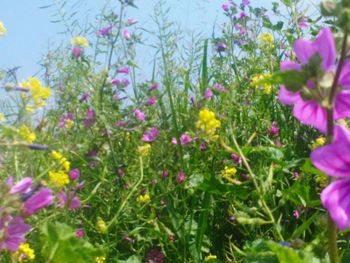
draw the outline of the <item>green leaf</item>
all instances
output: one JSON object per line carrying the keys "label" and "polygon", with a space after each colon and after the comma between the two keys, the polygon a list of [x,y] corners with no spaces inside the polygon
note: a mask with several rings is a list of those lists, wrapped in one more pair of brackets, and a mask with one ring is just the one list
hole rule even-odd
{"label": "green leaf", "polygon": [[270,84],[279,84],[279,85],[283,84],[289,91],[293,91],[294,92],[299,91],[302,87],[306,85],[307,80],[307,75],[304,71],[298,72],[300,71],[290,70],[285,70],[287,71],[282,71],[274,73],[271,78],[270,78],[266,81],[270,80]]}

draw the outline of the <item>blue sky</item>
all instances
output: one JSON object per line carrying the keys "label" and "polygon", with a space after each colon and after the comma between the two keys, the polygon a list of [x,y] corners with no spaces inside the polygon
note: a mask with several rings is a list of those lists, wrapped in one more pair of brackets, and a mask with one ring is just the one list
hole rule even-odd
{"label": "blue sky", "polygon": [[[0,38],[0,68],[6,69],[21,66],[19,73],[19,78],[22,79],[30,75],[36,74],[40,68],[37,63],[46,52],[49,46],[61,43],[66,43],[70,40],[69,36],[60,35],[57,33],[62,31],[64,27],[60,24],[51,23],[53,13],[53,9],[40,9],[39,7],[52,3],[59,0],[1,0],[0,5],[0,21],[3,21],[8,31],[5,37]],[[224,20],[224,16],[221,9],[221,5],[226,1],[216,0],[165,0],[171,9],[170,13],[171,19],[179,24],[183,30],[188,32],[193,30],[200,31],[209,36],[210,36],[214,22],[219,22]],[[134,0],[139,9],[129,9],[128,17],[133,17],[139,21],[139,26],[146,28],[152,28],[152,23],[150,17],[153,11],[153,6],[158,0]],[[88,14],[92,23],[94,21],[94,17],[102,7],[106,0],[81,0],[84,4],[77,15],[80,20],[84,21]],[[263,0],[250,0],[251,4],[255,6],[265,6],[270,5],[271,1]],[[77,0],[65,0],[69,3]]]}

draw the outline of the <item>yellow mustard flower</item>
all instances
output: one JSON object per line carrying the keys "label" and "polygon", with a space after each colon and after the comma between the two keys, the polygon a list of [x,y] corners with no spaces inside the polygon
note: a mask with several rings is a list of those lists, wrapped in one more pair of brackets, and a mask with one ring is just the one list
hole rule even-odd
{"label": "yellow mustard flower", "polygon": [[88,47],[89,45],[89,44],[88,40],[84,37],[80,36],[77,36],[71,39],[71,45],[75,46],[79,46]]}
{"label": "yellow mustard flower", "polygon": [[96,226],[99,232],[102,233],[102,234],[107,233],[107,226],[104,220],[100,217],[98,217],[96,222]]}
{"label": "yellow mustard flower", "polygon": [[225,166],[224,170],[222,170],[221,175],[222,173],[222,177],[231,183],[236,185],[240,185],[242,183],[234,178],[237,172],[236,168],[234,167],[228,168],[230,167]]}
{"label": "yellow mustard flower", "polygon": [[141,156],[144,157],[149,155],[151,149],[151,145],[150,144],[146,144],[142,146],[140,146],[138,147],[138,151]]}
{"label": "yellow mustard flower", "polygon": [[66,119],[65,122],[65,128],[69,129],[73,127],[74,126],[74,122],[70,119]]}
{"label": "yellow mustard flower", "polygon": [[269,33],[263,33],[259,35],[258,40],[259,40],[265,43],[272,44],[274,40],[272,35]]}
{"label": "yellow mustard flower", "polygon": [[0,21],[0,36],[5,35],[7,31],[2,21]]}
{"label": "yellow mustard flower", "polygon": [[204,260],[207,261],[215,259],[217,259],[217,256],[216,255],[208,254],[210,255],[206,256]]}
{"label": "yellow mustard flower", "polygon": [[[49,87],[46,87],[42,86],[42,84],[37,78],[33,77],[29,77],[28,80],[20,83],[19,84],[20,87],[28,89],[30,92],[29,98],[32,100],[33,104],[31,105],[27,105],[27,108],[26,108],[28,112],[32,112],[34,109],[43,107],[46,105],[46,101],[51,95],[51,91]],[[26,94],[22,93],[23,97],[24,96]]]}
{"label": "yellow mustard flower", "polygon": [[64,171],[60,171],[56,172],[52,171],[49,171],[49,176],[50,182],[60,188],[62,188],[66,185],[69,184],[70,180],[69,179],[69,175]]}
{"label": "yellow mustard flower", "polygon": [[52,158],[58,162],[64,169],[64,170],[68,172],[69,170],[70,172],[70,162],[60,153],[56,151],[52,151],[51,154]]}
{"label": "yellow mustard flower", "polygon": [[19,128],[19,136],[28,143],[31,144],[35,141],[36,137],[35,133],[30,130],[26,125],[24,125]]}
{"label": "yellow mustard flower", "polygon": [[96,263],[104,263],[106,259],[104,256],[100,256],[102,257],[96,257],[95,260]]}
{"label": "yellow mustard flower", "polygon": [[35,251],[31,248],[30,247],[28,243],[21,243],[19,247],[17,251],[16,251],[14,255],[17,257],[19,262],[22,262],[35,259]]}
{"label": "yellow mustard flower", "polygon": [[325,136],[320,136],[322,137],[319,137],[313,141],[312,142],[310,146],[310,147],[312,150],[318,148],[322,146],[326,143],[327,140]]}
{"label": "yellow mustard flower", "polygon": [[137,202],[141,204],[149,203],[151,201],[150,196],[149,194],[145,194],[143,195],[139,195],[137,198]]}
{"label": "yellow mustard flower", "polygon": [[207,109],[201,109],[199,113],[199,119],[196,123],[196,127],[204,132],[207,137],[212,140],[218,139],[218,135],[215,135],[217,127],[218,128],[220,128],[221,124],[221,122],[215,118],[215,113]]}
{"label": "yellow mustard flower", "polygon": [[252,81],[252,85],[254,86],[258,86],[263,88],[263,92],[266,94],[271,94],[272,90],[272,86],[270,84],[266,83],[261,84],[259,83],[269,78],[271,78],[272,75],[269,73],[265,73],[263,74],[258,74],[253,76]]}

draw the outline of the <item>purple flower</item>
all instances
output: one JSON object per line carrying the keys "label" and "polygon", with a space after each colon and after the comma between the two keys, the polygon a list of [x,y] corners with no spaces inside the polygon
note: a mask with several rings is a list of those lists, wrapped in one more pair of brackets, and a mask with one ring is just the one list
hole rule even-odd
{"label": "purple flower", "polygon": [[121,81],[118,79],[112,79],[111,82],[112,85],[116,86],[120,86],[121,85]]}
{"label": "purple flower", "polygon": [[131,39],[131,35],[129,31],[125,30],[124,29],[123,34],[124,39],[129,40]]}
{"label": "purple flower", "polygon": [[141,121],[141,122],[145,120],[147,116],[146,115],[145,113],[138,109],[135,109],[134,114],[137,120]]}
{"label": "purple flower", "polygon": [[234,153],[233,152],[230,156],[231,160],[236,164],[241,164],[242,162],[242,158],[238,155]]}
{"label": "purple flower", "polygon": [[31,188],[32,184],[32,178],[30,177],[26,177],[24,178],[11,187],[10,192],[10,194],[20,193],[24,193],[28,191]]}
{"label": "purple flower", "polygon": [[74,169],[70,171],[69,170],[69,175],[70,179],[74,181],[75,180],[79,179],[80,175],[80,170],[78,169]]}
{"label": "purple flower", "polygon": [[75,47],[72,47],[71,51],[71,55],[76,58],[77,58],[81,57],[84,51],[84,49],[83,48],[78,46],[73,46]]}
{"label": "purple flower", "polygon": [[207,99],[211,99],[213,95],[213,92],[208,88],[207,87],[204,94],[204,98]]}
{"label": "purple flower", "polygon": [[242,5],[244,6],[248,6],[250,4],[249,0],[242,0]]}
{"label": "purple flower", "polygon": [[161,175],[164,179],[165,178],[169,176],[169,171],[167,170],[163,170]]}
{"label": "purple flower", "polygon": [[115,125],[115,126],[120,128],[121,127],[127,126],[125,125],[128,123],[124,122],[126,121],[120,120],[116,122]]}
{"label": "purple flower", "polygon": [[149,106],[153,105],[157,102],[157,98],[155,96],[151,96],[153,97],[148,98],[146,102],[146,105]]}
{"label": "purple flower", "polygon": [[90,98],[90,94],[87,92],[83,93],[83,94],[79,100],[80,103],[85,102]]}
{"label": "purple flower", "polygon": [[226,91],[225,87],[222,85],[218,83],[216,83],[215,82],[214,87],[217,91],[224,92]]}
{"label": "purple flower", "polygon": [[159,88],[159,84],[157,83],[152,83],[149,88],[152,92],[152,90],[157,90]]}
{"label": "purple flower", "polygon": [[[185,145],[191,143],[193,139],[192,138],[190,135],[184,134],[180,136],[180,143],[181,145]],[[176,145],[177,143],[177,141],[175,137],[173,137],[171,143]]]}
{"label": "purple flower", "polygon": [[[315,39],[314,41],[300,39],[295,42],[294,49],[297,57],[301,64],[291,61],[285,61],[281,63],[281,70],[283,71],[290,70],[301,71],[303,65],[307,64],[312,56],[318,53],[322,60],[322,68],[327,73],[333,73],[333,71],[336,66],[336,49],[332,33],[329,28],[323,28]],[[324,133],[326,132],[326,122],[327,116],[326,111],[315,99],[305,100],[302,97],[300,92],[292,92],[288,90],[282,85],[279,94],[279,99],[283,104],[294,105],[293,114],[301,123],[312,126]],[[338,120],[346,117],[350,117],[350,109],[349,105],[350,97],[350,61],[346,59],[339,80],[339,85],[346,89],[338,93],[335,100],[334,115],[334,119]],[[314,85],[312,81],[308,81],[307,86],[309,89],[313,89]]]}
{"label": "purple flower", "polygon": [[273,121],[270,129],[270,135],[274,136],[278,136],[279,132],[279,128],[277,122],[274,121],[274,123]]}
{"label": "purple flower", "polygon": [[124,79],[122,82],[122,84],[123,88],[127,87],[130,83],[131,82],[127,79]]}
{"label": "purple flower", "polygon": [[158,137],[159,133],[159,131],[157,127],[152,127],[143,134],[142,140],[146,142],[153,142]]}
{"label": "purple flower", "polygon": [[129,74],[129,68],[127,67],[121,67],[123,68],[119,68],[117,71],[117,73],[128,74]]}
{"label": "purple flower", "polygon": [[72,113],[64,114],[62,115],[59,121],[58,127],[61,128],[66,128],[70,125],[69,123],[73,122],[75,117],[74,113],[70,112]]}
{"label": "purple flower", "polygon": [[219,52],[223,52],[227,49],[227,45],[223,42],[218,42],[216,45],[216,51]]}
{"label": "purple flower", "polygon": [[294,210],[293,212],[293,216],[297,219],[299,219],[300,215],[298,211],[299,210]]}
{"label": "purple flower", "polygon": [[113,27],[111,24],[110,26],[103,28],[102,27],[99,31],[98,29],[97,35],[100,36],[108,36],[112,33],[112,29]]}
{"label": "purple flower", "polygon": [[163,263],[165,258],[164,253],[162,251],[155,249],[152,250],[147,254],[146,258],[148,262],[153,263]]}
{"label": "purple flower", "polygon": [[95,111],[91,108],[87,110],[85,114],[84,125],[85,128],[89,128],[90,127],[94,124],[96,115]]}
{"label": "purple flower", "polygon": [[176,182],[179,184],[183,183],[186,179],[187,178],[185,173],[183,171],[181,171],[179,172],[178,173],[176,178]]}
{"label": "purple flower", "polygon": [[247,16],[245,12],[242,11],[240,14],[239,19],[242,19],[246,17]]}
{"label": "purple flower", "polygon": [[333,182],[324,189],[321,194],[321,201],[323,205],[329,212],[330,216],[336,225],[340,230],[343,230],[350,227],[350,178],[346,178],[348,179],[343,179]]}
{"label": "purple flower", "polygon": [[0,218],[0,229],[1,233],[3,230],[3,235],[5,235],[1,238],[2,242],[0,244],[0,250],[3,250],[8,249],[11,251],[16,251],[21,243],[24,243],[25,241],[24,235],[31,229],[31,225],[25,224],[23,218],[19,217],[13,217],[6,216],[8,217],[4,217]]}
{"label": "purple flower", "polygon": [[57,197],[59,201],[58,207],[62,207],[66,205],[67,202],[69,202],[69,209],[76,209],[81,208],[81,204],[79,200],[76,196],[74,192],[70,192],[69,195],[69,197],[62,189],[57,195]]}
{"label": "purple flower", "polygon": [[79,239],[84,237],[85,233],[83,229],[82,228],[78,228],[77,230],[76,228],[75,235],[78,239]]}
{"label": "purple flower", "polygon": [[308,26],[308,19],[304,16],[303,16],[299,18],[298,23],[298,27],[301,29],[306,29]]}
{"label": "purple flower", "polygon": [[24,204],[24,210],[27,215],[31,215],[35,213],[39,210],[52,204],[54,197],[52,194],[52,190],[51,190],[47,188],[41,188],[41,189],[29,198]]}
{"label": "purple flower", "polygon": [[206,151],[207,147],[206,143],[202,143],[200,146],[200,150],[202,151]]}
{"label": "purple flower", "polygon": [[224,4],[223,3],[222,8],[225,12],[228,12],[229,10],[229,5],[228,4]]}

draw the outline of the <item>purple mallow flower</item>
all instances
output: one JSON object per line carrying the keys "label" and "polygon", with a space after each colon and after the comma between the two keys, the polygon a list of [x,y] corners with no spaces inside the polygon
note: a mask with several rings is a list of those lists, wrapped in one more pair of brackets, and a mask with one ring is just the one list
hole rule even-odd
{"label": "purple mallow flower", "polygon": [[[314,41],[302,39],[297,40],[294,45],[294,50],[298,59],[301,64],[291,61],[285,61],[281,63],[281,70],[283,71],[290,70],[301,71],[303,66],[309,63],[310,58],[316,54],[319,54],[322,60],[322,67],[325,72],[333,74],[336,67],[336,49],[332,33],[329,28],[323,28],[316,37]],[[294,105],[293,114],[301,123],[312,126],[324,133],[326,132],[327,113],[325,109],[321,106],[319,102],[314,99],[306,100],[303,99],[300,91],[294,92],[287,90],[285,86],[281,86],[281,89],[279,93],[279,99],[283,104]],[[350,99],[350,61],[346,60],[340,74],[339,83],[344,89],[339,91],[335,100],[334,115],[334,119],[338,120],[346,117],[350,117],[350,109],[349,105]],[[307,88],[310,90],[314,88],[314,84],[310,79],[307,83]]]}
{"label": "purple mallow flower", "polygon": [[316,149],[312,151],[310,158],[312,162],[316,167],[330,176],[338,177],[338,180],[334,181],[323,190],[321,194],[321,201],[323,205],[329,212],[330,216],[339,229],[343,230],[350,227],[350,133],[344,126],[340,125],[335,127],[334,134],[334,141],[330,144]]}
{"label": "purple mallow flower", "polygon": [[0,218],[0,232],[1,230],[3,236],[1,238],[2,242],[0,244],[0,251],[3,250],[7,249],[14,252],[14,251],[18,250],[18,248],[20,244],[25,242],[25,238],[24,237],[27,232],[31,229],[31,225],[25,224],[23,218],[19,217],[3,216],[5,217]]}
{"label": "purple mallow flower", "polygon": [[147,117],[146,114],[139,109],[135,109],[134,114],[136,119],[140,121],[144,121],[146,118]]}
{"label": "purple mallow flower", "polygon": [[205,91],[204,96],[205,99],[211,99],[213,95],[213,93],[208,87]]}
{"label": "purple mallow flower", "polygon": [[94,124],[96,116],[96,114],[94,110],[90,108],[90,109],[87,110],[85,114],[84,125],[85,128],[89,128],[90,127]]}
{"label": "purple mallow flower", "polygon": [[99,31],[98,29],[97,35],[100,36],[104,37],[105,36],[109,36],[112,32],[113,27],[111,24],[110,26],[103,28],[102,27]]}
{"label": "purple mallow flower", "polygon": [[127,67],[121,67],[123,68],[119,68],[117,71],[117,73],[128,74],[129,74],[129,68]]}
{"label": "purple mallow flower", "polygon": [[26,177],[24,178],[11,187],[10,192],[10,194],[20,193],[24,193],[31,189],[32,183],[32,178],[30,177]]}
{"label": "purple mallow flower", "polygon": [[37,192],[33,195],[27,200],[26,200],[24,204],[24,208],[25,214],[30,215],[34,214],[35,213],[39,210],[52,204],[54,199],[54,197],[51,190],[47,188],[43,187]]}
{"label": "purple mallow flower", "polygon": [[[191,136],[187,134],[184,134],[180,136],[180,143],[181,145],[185,145],[191,143],[193,139],[192,138]],[[171,143],[175,145],[177,144],[177,139],[174,137],[173,136]]]}
{"label": "purple mallow flower", "polygon": [[229,10],[229,5],[228,4],[224,4],[223,3],[222,8],[225,12],[228,12]]}
{"label": "purple mallow flower", "polygon": [[152,142],[157,139],[158,135],[159,135],[159,131],[157,127],[152,127],[143,134],[142,140],[146,142]]}
{"label": "purple mallow flower", "polygon": [[149,98],[148,98],[146,102],[146,105],[149,106],[156,104],[157,100],[158,99],[154,96],[153,96]]}
{"label": "purple mallow flower", "polygon": [[80,175],[80,170],[78,169],[74,169],[70,171],[69,172],[69,176],[71,180],[75,180],[79,179]]}

